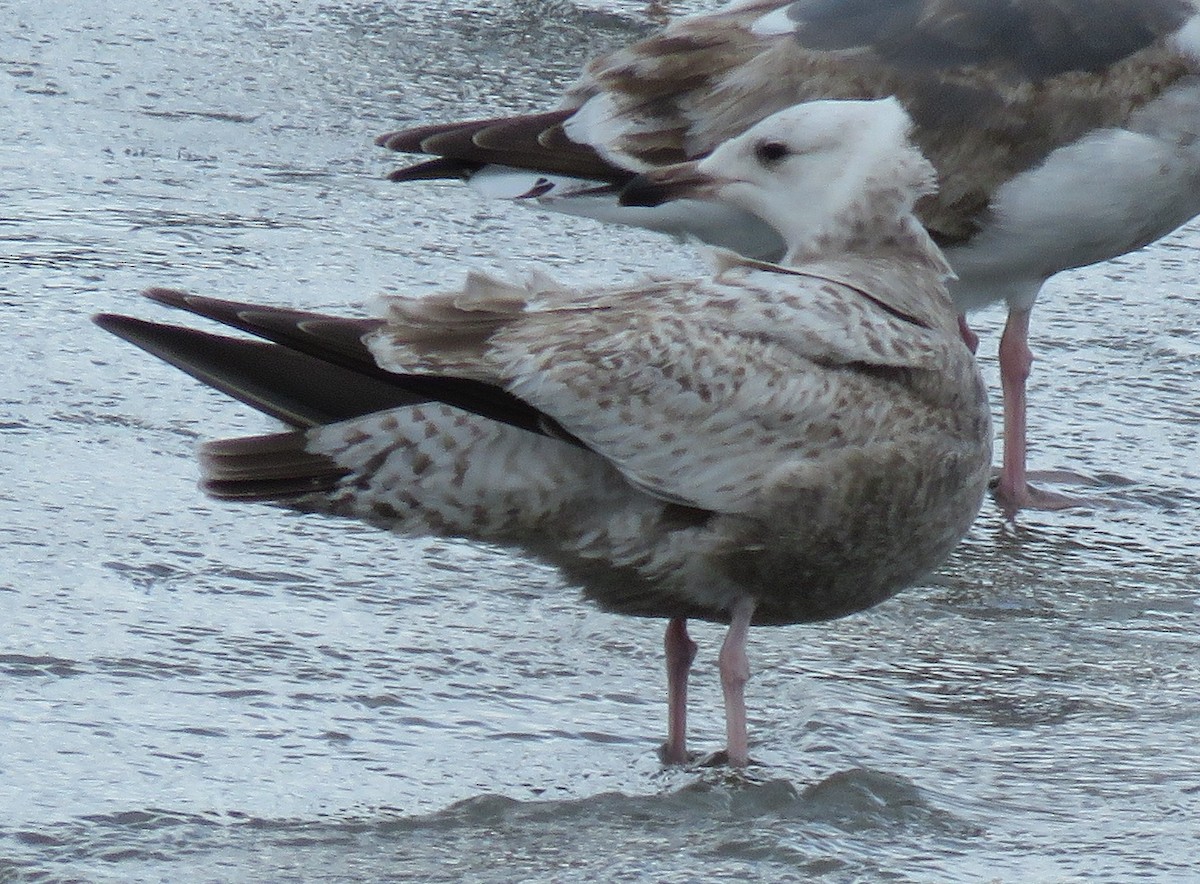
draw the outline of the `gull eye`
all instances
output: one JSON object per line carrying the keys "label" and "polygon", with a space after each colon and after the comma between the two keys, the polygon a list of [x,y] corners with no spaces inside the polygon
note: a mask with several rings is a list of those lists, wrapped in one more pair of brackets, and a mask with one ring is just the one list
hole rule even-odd
{"label": "gull eye", "polygon": [[790,151],[787,145],[782,142],[776,141],[763,141],[755,145],[755,155],[759,162],[765,165],[772,165],[780,161],[789,155]]}

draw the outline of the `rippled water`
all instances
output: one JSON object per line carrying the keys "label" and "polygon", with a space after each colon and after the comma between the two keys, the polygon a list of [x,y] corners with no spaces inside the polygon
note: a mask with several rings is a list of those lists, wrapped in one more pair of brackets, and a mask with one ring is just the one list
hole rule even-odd
{"label": "rippled water", "polygon": [[[966,543],[932,580],[874,611],[830,624],[754,632],[749,697],[755,766],[746,781],[715,771],[662,771],[654,752],[664,728],[660,625],[596,613],[548,569],[469,544],[394,539],[360,526],[253,507],[216,506],[197,494],[191,452],[198,439],[264,430],[269,424],[92,327],[87,316],[101,310],[169,316],[135,294],[149,283],[340,311],[362,307],[379,290],[421,290],[460,279],[465,266],[528,268],[534,261],[581,283],[693,266],[693,256],[663,240],[478,201],[459,186],[394,187],[381,179],[391,162],[369,139],[402,123],[546,107],[586,57],[648,27],[644,2],[250,2],[87,3],[10,0],[0,8],[0,308],[7,345],[0,380],[0,880],[808,880],[1128,880],[1136,876],[1181,880],[1200,874],[1200,331],[1200,229],[1188,228],[1137,255],[1056,280],[1037,309],[1033,465],[1087,472],[1087,509],[1023,516],[1013,528],[989,504]],[[721,631],[702,624],[692,719],[695,745],[716,748],[723,734],[714,659]],[[979,317],[989,372],[1000,314]]]}

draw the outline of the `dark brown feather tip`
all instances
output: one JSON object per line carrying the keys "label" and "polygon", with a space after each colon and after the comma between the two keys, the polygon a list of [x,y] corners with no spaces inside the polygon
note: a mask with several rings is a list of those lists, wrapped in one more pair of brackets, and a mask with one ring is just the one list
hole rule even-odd
{"label": "dark brown feather tip", "polygon": [[327,456],[306,451],[307,437],[302,431],[214,441],[201,446],[198,456],[202,471],[201,486],[205,492],[220,499],[261,500],[280,499],[334,490],[341,479],[350,474],[350,470],[340,466]]}
{"label": "dark brown feather tip", "polygon": [[445,180],[467,180],[483,166],[481,164],[442,157],[395,170],[387,175],[389,181],[400,183],[412,181]]}

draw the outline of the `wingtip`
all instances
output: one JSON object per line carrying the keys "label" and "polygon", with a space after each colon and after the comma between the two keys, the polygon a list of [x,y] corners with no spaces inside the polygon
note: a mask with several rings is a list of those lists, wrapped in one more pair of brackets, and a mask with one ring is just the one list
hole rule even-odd
{"label": "wingtip", "polygon": [[93,323],[103,330],[141,349],[167,361],[171,361],[162,345],[164,332],[169,335],[172,331],[178,331],[177,327],[119,314],[101,313],[91,317]]}
{"label": "wingtip", "polygon": [[441,157],[394,170],[386,176],[389,181],[399,183],[414,181],[447,180],[467,180],[480,168],[480,164]]}
{"label": "wingtip", "polygon": [[[90,316],[93,323],[104,330],[122,337],[127,337],[128,332],[141,329],[152,324],[144,320],[121,314],[102,312]],[[150,287],[139,293],[144,297],[157,303],[180,309],[190,309],[189,300],[194,297],[183,291],[161,287]]]}
{"label": "wingtip", "polygon": [[255,309],[255,305],[236,301],[215,298],[163,287],[152,287],[141,291],[142,296],[161,305],[181,310],[210,319],[225,325],[257,333],[253,328],[246,329],[242,312]]}
{"label": "wingtip", "polygon": [[463,124],[457,123],[452,124],[433,124],[388,132],[377,136],[374,140],[375,145],[392,151],[406,153],[428,153],[423,144],[428,137],[443,134],[447,131],[452,131]]}
{"label": "wingtip", "polygon": [[449,124],[432,124],[384,133],[375,139],[375,144],[380,147],[397,152],[416,153],[427,153],[423,143],[430,136],[443,134],[448,131],[453,131],[465,124],[459,123]]}
{"label": "wingtip", "polygon": [[139,321],[130,317],[119,314],[107,313],[99,313],[91,316],[91,321],[100,328],[117,336],[124,337],[121,332],[129,327]]}
{"label": "wingtip", "polygon": [[180,290],[161,287],[148,287],[141,292],[142,296],[157,303],[180,309],[187,309],[189,294]]}

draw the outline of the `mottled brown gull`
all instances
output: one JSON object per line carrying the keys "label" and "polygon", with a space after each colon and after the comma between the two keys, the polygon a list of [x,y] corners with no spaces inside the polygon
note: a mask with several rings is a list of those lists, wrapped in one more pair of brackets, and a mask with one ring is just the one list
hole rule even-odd
{"label": "mottled brown gull", "polygon": [[517,284],[474,273],[461,290],[418,298],[390,298],[382,320],[348,320],[151,289],[149,297],[249,331],[274,343],[247,341],[118,316],[96,317],[102,326],[295,427],[291,432],[208,443],[201,450],[205,490],[221,499],[274,501],[297,509],[361,518],[407,534],[454,535],[510,546],[555,564],[602,608],[630,615],[667,618],[668,762],[685,761],[686,678],[696,649],[685,630],[687,617],[730,623],[718,661],[726,706],[728,760],[737,767],[748,763],[744,688],[750,672],[745,648],[748,626],[825,620],[871,607],[924,576],[960,541],[980,507],[989,470],[991,430],[984,386],[944,286],[947,264],[912,212],[913,202],[932,188],[933,169],[908,140],[909,119],[896,101],[821,102],[789,109],[760,123],[701,162],[672,168],[640,184],[647,199],[716,198],[741,206],[775,228],[788,248],[784,267],[719,252],[713,276],[579,291],[538,276]]}
{"label": "mottled brown gull", "polygon": [[714,12],[679,19],[655,35],[593,61],[556,111],[529,116],[423,126],[379,138],[394,150],[435,155],[436,159],[394,173],[395,180],[462,176],[487,194],[522,198],[552,209],[694,236],[754,257],[779,253],[775,231],[731,204],[675,203],[653,209],[618,206],[616,196],[634,174],[664,164],[697,157],[778,109],[810,99],[898,96],[915,120],[914,140],[939,171],[939,193],[921,201],[917,212],[959,276],[949,288],[961,312],[1004,301],[1010,314],[999,347],[1004,403],[1004,453],[995,493],[1008,515],[1025,506],[1056,508],[1072,499],[1029,486],[1027,470],[1026,385],[1032,362],[1028,341],[1031,311],[1044,281],[1056,272],[1101,261],[1140,247],[1171,231],[1200,212],[1200,24],[1196,0],[741,0]]}

